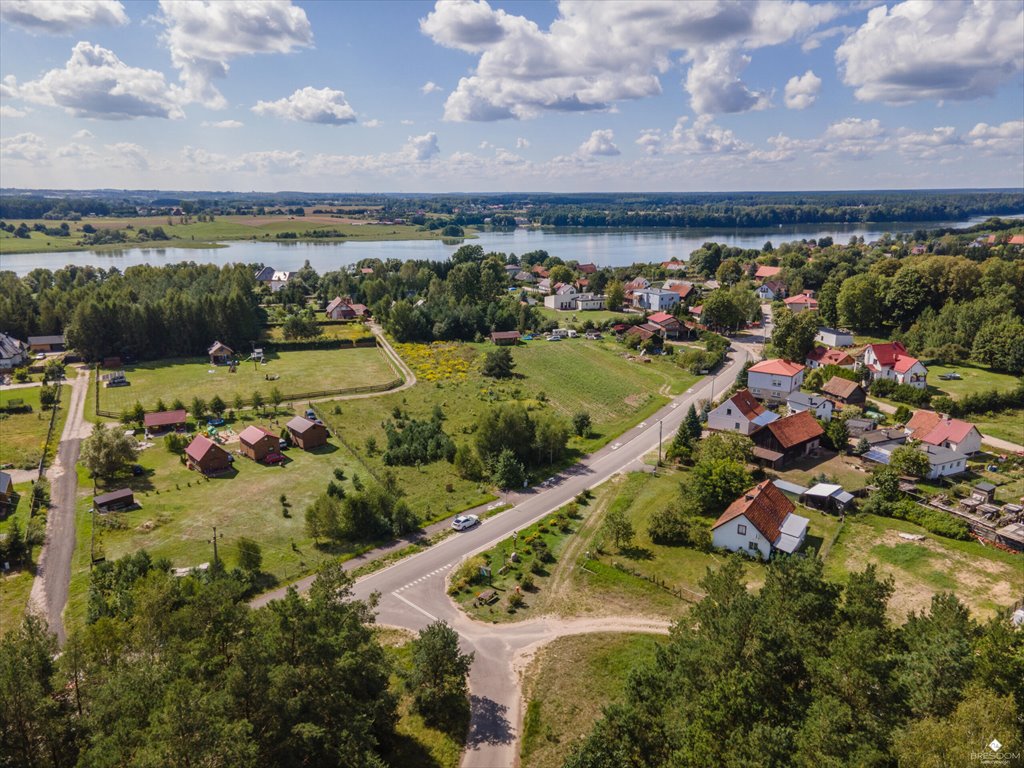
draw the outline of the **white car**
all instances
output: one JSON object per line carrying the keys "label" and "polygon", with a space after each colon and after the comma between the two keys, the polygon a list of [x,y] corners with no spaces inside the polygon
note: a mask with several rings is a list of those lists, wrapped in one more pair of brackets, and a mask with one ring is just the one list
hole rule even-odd
{"label": "white car", "polygon": [[460,515],[455,518],[452,523],[452,528],[457,531],[469,529],[479,523],[479,518],[475,515]]}

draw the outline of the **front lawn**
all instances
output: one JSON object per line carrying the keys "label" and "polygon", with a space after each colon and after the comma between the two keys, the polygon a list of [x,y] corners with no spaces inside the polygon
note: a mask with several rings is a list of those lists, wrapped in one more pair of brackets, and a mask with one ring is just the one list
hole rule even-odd
{"label": "front lawn", "polygon": [[[40,387],[30,387],[0,392],[0,401],[5,406],[16,399],[32,409],[25,413],[0,413],[0,466],[12,465],[16,468],[29,469],[37,467],[42,454],[51,416],[51,411],[42,409],[40,403]],[[67,414],[67,407],[71,392],[70,385],[63,385],[57,419],[54,429],[53,448],[59,442]]]}
{"label": "front lawn", "polygon": [[[266,400],[276,387],[288,401],[291,395],[327,390],[383,384],[397,379],[382,351],[375,348],[345,349],[268,352],[265,365],[251,362],[240,363],[235,372],[231,374],[229,366],[210,366],[208,358],[171,359],[141,363],[123,367],[130,386],[107,388],[99,384],[99,409],[119,413],[139,402],[148,410],[152,410],[161,399],[168,409],[177,398],[188,408],[195,396],[207,402],[218,394],[230,408],[236,395],[248,400],[257,389]],[[237,350],[238,359],[244,360],[248,354]]]}
{"label": "front lawn", "polygon": [[604,310],[577,311],[573,310],[557,310],[541,305],[536,307],[537,311],[546,319],[556,321],[560,327],[581,327],[585,321],[590,320],[597,326],[609,321],[616,323],[638,318],[637,314]]}

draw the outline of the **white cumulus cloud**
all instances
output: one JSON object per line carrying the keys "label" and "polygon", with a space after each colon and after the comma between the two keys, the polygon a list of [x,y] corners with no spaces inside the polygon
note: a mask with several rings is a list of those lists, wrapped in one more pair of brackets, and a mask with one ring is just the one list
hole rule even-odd
{"label": "white cumulus cloud", "polygon": [[120,60],[114,52],[98,45],[83,41],[76,44],[64,68],[50,70],[39,79],[19,86],[11,78],[4,78],[5,90],[12,90],[21,98],[34,102],[62,107],[74,116],[115,120],[149,117],[170,118],[175,119],[183,117],[177,92],[165,82],[164,75],[158,71],[129,66]]}
{"label": "white cumulus cloud", "polygon": [[105,145],[105,148],[111,153],[111,157],[113,158],[124,167],[129,167],[138,170],[145,170],[149,168],[149,153],[145,148],[135,143],[127,142],[119,142],[117,143]]}
{"label": "white cumulus cloud", "polygon": [[243,127],[245,125],[241,121],[230,119],[219,121],[204,121],[201,126],[205,127],[219,129],[235,129]]}
{"label": "white cumulus cloud", "polygon": [[533,118],[546,111],[610,111],[617,101],[645,98],[662,92],[660,77],[682,61],[690,66],[684,85],[697,112],[734,112],[767,107],[768,95],[746,85],[739,76],[751,60],[745,51],[801,38],[841,13],[833,3],[809,3],[802,0],[752,0],[748,2],[665,2],[661,0],[631,0],[627,2],[594,2],[590,0],[560,0],[556,20],[545,30],[529,18],[492,8],[486,0],[438,0],[433,10],[420,21],[420,30],[438,44],[479,56],[473,71],[461,80],[445,101],[445,119],[459,121],[478,121]]}
{"label": "white cumulus cloud", "polygon": [[227,102],[214,84],[214,80],[226,77],[231,60],[243,55],[274,53],[282,54],[313,45],[312,29],[304,10],[287,0],[261,0],[257,2],[240,0],[160,0],[160,20],[166,27],[163,38],[171,53],[172,64],[178,69],[189,100],[200,102],[211,108],[224,108]]}
{"label": "white cumulus cloud", "polygon": [[11,160],[21,160],[29,162],[36,162],[44,160],[47,156],[47,150],[46,145],[42,138],[33,132],[26,132],[4,139],[0,139],[0,158]]}
{"label": "white cumulus cloud", "polygon": [[990,125],[984,122],[976,124],[967,135],[972,147],[981,150],[987,154],[1020,156],[1024,151],[1024,120],[1005,122],[999,125]]}
{"label": "white cumulus cloud", "polygon": [[0,118],[20,118],[24,117],[28,114],[28,110],[21,109],[8,105],[0,105]]}
{"label": "white cumulus cloud", "polygon": [[822,80],[811,70],[807,70],[802,76],[794,76],[786,83],[784,96],[786,108],[801,110],[812,105],[816,100],[821,87]]}
{"label": "white cumulus cloud", "polygon": [[620,150],[614,142],[614,132],[609,129],[599,129],[592,132],[589,138],[580,145],[578,149],[578,155],[585,157],[599,157],[616,156],[621,154]]}
{"label": "white cumulus cloud", "polygon": [[523,149],[531,147],[531,142],[527,139],[523,137],[517,137],[515,145],[517,149]]}
{"label": "white cumulus cloud", "polygon": [[72,139],[79,141],[89,140],[94,138],[94,134],[90,131],[86,129],[81,129],[73,134]]}
{"label": "white cumulus cloud", "polygon": [[381,120],[377,119],[371,119],[362,122],[363,127],[370,128],[375,128],[379,127],[384,124]]}
{"label": "white cumulus cloud", "polygon": [[652,156],[660,154],[663,148],[664,140],[661,129],[643,129],[635,142],[643,150],[645,154]]}
{"label": "white cumulus cloud", "polygon": [[123,4],[115,0],[62,0],[49,2],[44,0],[3,0],[0,4],[0,19],[33,32],[39,32],[58,35],[72,33],[83,27],[92,26],[122,26],[129,23]]}
{"label": "white cumulus cloud", "polygon": [[432,81],[428,81],[420,89],[423,94],[429,94],[443,90],[442,87]]}
{"label": "white cumulus cloud", "polygon": [[403,149],[403,154],[412,160],[418,162],[425,162],[440,154],[440,150],[437,135],[433,131],[419,136],[410,136],[406,144]]}
{"label": "white cumulus cloud", "polygon": [[308,86],[297,90],[289,97],[270,102],[260,100],[251,110],[257,114],[275,116],[290,120],[332,125],[340,125],[355,122],[356,113],[346,100],[343,91],[327,88],[317,89]]}
{"label": "white cumulus cloud", "polygon": [[864,24],[838,47],[835,54],[845,83],[855,89],[858,100],[903,104],[923,100],[966,100],[993,93],[999,85],[1011,79],[1024,68],[1024,7],[1018,2],[969,2],[965,0],[908,0],[890,8],[883,5],[870,11]]}

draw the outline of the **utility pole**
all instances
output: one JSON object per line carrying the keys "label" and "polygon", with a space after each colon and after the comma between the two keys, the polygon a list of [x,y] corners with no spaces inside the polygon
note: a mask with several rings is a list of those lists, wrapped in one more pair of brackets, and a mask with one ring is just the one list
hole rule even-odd
{"label": "utility pole", "polygon": [[[215,568],[219,561],[217,541],[218,537],[217,532],[217,526],[212,526],[213,533],[213,537],[209,542],[213,544],[214,558],[213,563]],[[223,537],[223,534],[220,535]]]}

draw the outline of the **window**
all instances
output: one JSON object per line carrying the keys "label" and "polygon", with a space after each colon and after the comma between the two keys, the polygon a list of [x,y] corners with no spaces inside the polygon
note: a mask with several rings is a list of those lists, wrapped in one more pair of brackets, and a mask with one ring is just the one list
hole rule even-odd
{"label": "window", "polygon": [[760,549],[755,541],[750,541],[748,544],[748,549],[753,551],[757,551]]}
{"label": "window", "polygon": [[734,428],[737,430],[741,429],[740,428],[740,426],[739,422],[735,422],[734,424]]}
{"label": "window", "polygon": [[730,406],[728,409],[727,407],[726,415],[732,415],[732,410]]}
{"label": "window", "polygon": [[743,524],[739,524],[737,527],[737,533],[740,535],[746,535],[747,531],[747,527]]}

